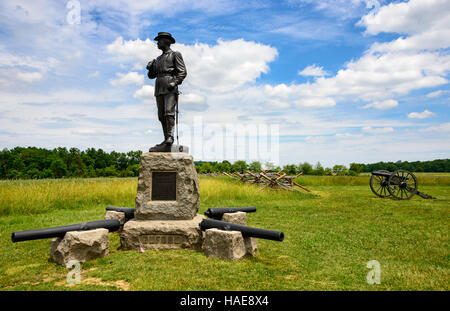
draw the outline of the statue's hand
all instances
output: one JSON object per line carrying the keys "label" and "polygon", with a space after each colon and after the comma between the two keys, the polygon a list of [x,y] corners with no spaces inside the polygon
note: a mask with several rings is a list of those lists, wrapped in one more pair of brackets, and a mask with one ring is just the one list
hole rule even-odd
{"label": "statue's hand", "polygon": [[172,89],[176,86],[176,83],[175,82],[171,82],[168,84],[169,86],[170,91]]}
{"label": "statue's hand", "polygon": [[148,63],[146,68],[148,69],[146,70],[150,70],[151,66],[154,62],[154,60],[153,60]]}

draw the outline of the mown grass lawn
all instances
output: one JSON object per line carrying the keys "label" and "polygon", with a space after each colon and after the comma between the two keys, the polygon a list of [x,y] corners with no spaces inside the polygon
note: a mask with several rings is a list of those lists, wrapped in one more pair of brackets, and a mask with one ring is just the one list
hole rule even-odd
{"label": "mown grass lawn", "polygon": [[[299,182],[313,190],[319,197],[300,192],[261,190],[256,186],[244,185],[225,178],[200,177],[201,205],[199,212],[204,213],[208,207],[229,206],[257,206],[257,212],[248,214],[248,225],[282,231],[286,234],[283,243],[258,239],[259,252],[257,256],[237,262],[227,262],[217,259],[206,258],[202,252],[188,251],[120,251],[118,234],[110,233],[110,256],[82,264],[81,284],[68,286],[66,282],[67,268],[48,262],[50,239],[11,243],[11,232],[103,219],[106,205],[134,206],[137,184],[136,178],[21,181],[0,181],[0,290],[7,290],[403,290],[449,290],[450,270],[449,224],[450,176],[421,176],[419,178],[419,190],[439,198],[435,200],[425,200],[417,196],[407,202],[378,198],[369,190],[368,177],[300,177]],[[381,266],[381,285],[368,285],[365,279],[369,269],[365,267],[369,260],[377,260]]]}

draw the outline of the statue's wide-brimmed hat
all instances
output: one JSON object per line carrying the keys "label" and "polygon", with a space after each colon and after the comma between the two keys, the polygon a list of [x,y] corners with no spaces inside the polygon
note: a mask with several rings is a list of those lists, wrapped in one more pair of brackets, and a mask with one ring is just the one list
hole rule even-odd
{"label": "statue's wide-brimmed hat", "polygon": [[155,37],[154,40],[157,41],[161,38],[166,38],[170,40],[173,45],[175,42],[175,40],[170,33],[166,32],[158,32],[158,36]]}

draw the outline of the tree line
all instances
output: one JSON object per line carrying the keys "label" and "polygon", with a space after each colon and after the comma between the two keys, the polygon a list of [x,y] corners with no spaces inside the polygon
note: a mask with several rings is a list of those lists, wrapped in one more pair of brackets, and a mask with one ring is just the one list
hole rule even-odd
{"label": "tree line", "polygon": [[67,149],[61,147],[49,150],[43,148],[29,147],[16,147],[10,150],[4,148],[0,153],[0,179],[35,179],[52,178],[75,177],[129,177],[138,176],[141,155],[143,151],[132,151],[125,153],[121,153],[113,151],[109,153],[100,149],[90,148],[84,151],[74,148]]}
{"label": "tree line", "polygon": [[[9,150],[5,148],[0,153],[0,179],[37,179],[52,178],[89,177],[138,177],[142,151],[131,151],[123,153],[113,151],[108,153],[101,149],[89,148],[83,151],[76,148],[69,149],[61,147],[50,150],[36,147],[16,147]],[[258,172],[264,169],[273,170],[282,170],[291,176],[301,172],[305,175],[357,175],[362,172],[370,172],[376,170],[386,170],[393,171],[399,169],[403,169],[413,172],[450,172],[450,159],[439,159],[431,161],[420,161],[410,162],[406,161],[388,162],[380,162],[369,164],[352,163],[347,167],[343,165],[335,165],[331,167],[323,167],[319,161],[314,165],[304,162],[297,165],[290,164],[280,167],[267,162],[263,164],[257,161],[249,162],[239,160],[232,163],[228,161],[214,162],[196,161],[195,166],[198,173],[238,172],[242,173],[248,170]]]}
{"label": "tree line", "polygon": [[259,162],[255,161],[248,164],[244,161],[237,161],[232,164],[228,161],[216,162],[196,162],[196,168],[199,173],[232,172],[238,172],[242,173],[248,170],[258,172],[262,171],[264,165],[264,169],[275,171],[283,170],[286,174],[293,175],[303,172],[303,175],[345,175],[356,176],[364,172],[371,172],[377,170],[383,170],[394,171],[400,169],[407,170],[413,172],[450,172],[450,159],[438,159],[430,161],[418,161],[410,162],[406,161],[388,162],[379,162],[370,164],[352,163],[347,167],[344,165],[335,165],[332,167],[323,167],[319,161],[314,165],[304,162],[297,165],[293,164],[284,165],[283,167],[273,165],[272,163],[266,163],[263,165]]}

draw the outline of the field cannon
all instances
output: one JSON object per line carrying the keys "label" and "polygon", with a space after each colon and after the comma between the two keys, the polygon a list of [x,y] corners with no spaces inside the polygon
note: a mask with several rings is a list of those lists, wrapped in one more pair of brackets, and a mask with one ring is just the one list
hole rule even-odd
{"label": "field cannon", "polygon": [[220,220],[222,217],[224,213],[228,213],[245,212],[247,213],[252,212],[256,212],[256,207],[218,207],[216,208],[208,208],[204,215],[208,216],[210,218],[216,219]]}
{"label": "field cannon", "polygon": [[49,238],[60,237],[62,238],[67,232],[72,231],[83,231],[96,229],[103,228],[107,229],[111,232],[118,231],[121,225],[119,220],[115,219],[109,219],[107,220],[99,220],[76,224],[48,228],[31,230],[23,231],[13,232],[11,238],[12,242],[16,242],[32,240]]}
{"label": "field cannon", "polygon": [[209,219],[203,219],[199,226],[202,231],[214,228],[227,231],[240,231],[243,237],[250,237],[259,238],[277,241],[284,241],[284,232],[270,230],[251,227],[232,223],[217,220]]}
{"label": "field cannon", "polygon": [[418,183],[414,174],[406,170],[398,170],[391,172],[384,170],[380,170],[376,171],[373,171],[370,180],[370,188],[376,195],[383,198],[390,197],[400,200],[407,200],[416,194],[425,199],[435,199],[434,197],[418,191]]}

